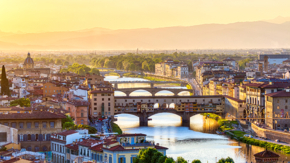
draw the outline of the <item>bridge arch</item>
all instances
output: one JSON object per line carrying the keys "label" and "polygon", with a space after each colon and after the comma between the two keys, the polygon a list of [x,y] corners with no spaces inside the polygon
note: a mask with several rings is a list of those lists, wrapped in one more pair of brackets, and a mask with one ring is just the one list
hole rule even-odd
{"label": "bridge arch", "polygon": [[185,91],[181,91],[176,95],[181,96],[190,96],[191,92],[187,90],[183,90]]}
{"label": "bridge arch", "polygon": [[139,89],[129,92],[126,93],[128,97],[129,96],[153,96],[151,95],[153,94],[148,91],[144,89]]}
{"label": "bridge arch", "polygon": [[125,93],[122,91],[114,91],[115,96],[127,96],[126,93]]}
{"label": "bridge arch", "polygon": [[173,108],[174,109],[176,104],[175,103],[171,103],[170,105],[169,103],[169,108]]}
{"label": "bridge arch", "polygon": [[[175,95],[172,91],[168,90],[162,90],[157,92],[156,91],[155,96],[174,96]],[[168,92],[170,92],[170,95],[168,95]]]}

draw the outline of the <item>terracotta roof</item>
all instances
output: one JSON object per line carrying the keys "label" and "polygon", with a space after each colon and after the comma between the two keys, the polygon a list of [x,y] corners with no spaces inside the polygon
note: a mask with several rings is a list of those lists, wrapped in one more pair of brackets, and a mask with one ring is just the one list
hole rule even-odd
{"label": "terracotta roof", "polygon": [[225,95],[225,99],[226,98],[233,100],[237,102],[241,102],[239,103],[244,102],[246,101],[244,100],[236,99],[236,98],[229,96]]}
{"label": "terracotta roof", "polygon": [[80,145],[84,146],[91,147],[91,145],[96,143],[101,142],[101,140],[89,139],[85,139],[77,143]]}
{"label": "terracotta roof", "polygon": [[101,149],[103,148],[103,144],[99,144],[99,145],[94,146],[90,148],[91,150],[100,152],[104,151]]}
{"label": "terracotta roof", "polygon": [[290,97],[290,92],[286,92],[286,90],[281,91],[275,92],[273,93],[265,94],[266,96],[273,97]]}
{"label": "terracotta roof", "polygon": [[55,134],[65,136],[70,135],[76,133],[78,133],[74,130],[69,130],[65,131],[58,133]]}
{"label": "terracotta roof", "polygon": [[102,91],[94,90],[96,91],[92,91],[89,93],[114,93],[114,91]]}
{"label": "terracotta roof", "polygon": [[146,136],[146,134],[138,133],[134,134],[123,134],[116,136],[118,137],[122,137],[135,136]]}
{"label": "terracotta roof", "polygon": [[77,151],[78,149],[78,144],[77,143],[73,144],[74,143],[66,145],[66,147],[70,149],[75,150]]}
{"label": "terracotta roof", "polygon": [[57,114],[48,112],[40,111],[36,111],[38,112],[26,113],[18,113],[4,114],[0,114],[0,119],[59,119],[66,118],[66,116],[61,114]]}
{"label": "terracotta roof", "polygon": [[281,156],[273,152],[266,150],[264,151],[263,151],[259,153],[254,154],[255,157],[267,158],[272,157],[279,157]]}

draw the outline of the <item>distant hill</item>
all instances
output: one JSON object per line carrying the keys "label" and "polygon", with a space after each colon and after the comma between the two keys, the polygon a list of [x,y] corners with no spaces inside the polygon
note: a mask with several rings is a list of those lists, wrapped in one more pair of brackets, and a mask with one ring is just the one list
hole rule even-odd
{"label": "distant hill", "polygon": [[184,27],[183,26],[159,28],[127,29],[113,30],[102,28],[96,28],[77,31],[50,32],[38,33],[13,34],[0,32],[0,49],[4,49],[39,50],[99,50],[118,49],[122,50],[129,49],[187,49],[210,48],[290,48],[290,22],[279,24],[260,21],[258,22],[241,22],[229,24],[209,24]]}
{"label": "distant hill", "polygon": [[267,20],[264,21],[271,23],[281,24],[286,22],[290,22],[290,17],[285,17],[279,16],[273,19]]}

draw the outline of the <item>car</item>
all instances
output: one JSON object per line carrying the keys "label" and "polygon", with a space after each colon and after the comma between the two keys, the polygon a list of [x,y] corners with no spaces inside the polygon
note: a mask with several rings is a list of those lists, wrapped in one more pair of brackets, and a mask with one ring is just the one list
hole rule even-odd
{"label": "car", "polygon": [[277,142],[280,142],[280,140],[278,139],[274,140]]}

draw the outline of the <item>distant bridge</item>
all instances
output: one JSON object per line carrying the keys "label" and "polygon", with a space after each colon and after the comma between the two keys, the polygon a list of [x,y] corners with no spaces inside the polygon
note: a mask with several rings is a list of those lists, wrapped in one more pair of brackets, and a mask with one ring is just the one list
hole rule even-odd
{"label": "distant bridge", "polygon": [[107,74],[112,73],[110,72],[116,73],[120,75],[120,77],[124,77],[122,76],[126,73],[129,73],[125,71],[116,70],[112,70],[114,71],[100,71],[100,75],[105,76]]}
{"label": "distant bridge", "polygon": [[121,88],[115,89],[115,91],[119,91],[125,93],[127,97],[129,97],[131,93],[137,90],[144,90],[149,92],[153,96],[157,95],[155,94],[161,91],[169,91],[173,93],[175,97],[176,96],[180,93],[185,91],[186,92],[193,93],[195,92],[191,89],[187,89],[175,88],[150,88],[146,87],[144,88]]}
{"label": "distant bridge", "polygon": [[172,84],[178,83],[176,84],[181,84],[181,86],[186,86],[187,84],[186,82],[180,81],[110,81],[110,83],[114,84],[114,88],[117,89],[118,89],[118,84],[134,83],[146,84],[150,84],[151,88],[154,88],[154,84],[170,84],[174,83]]}

